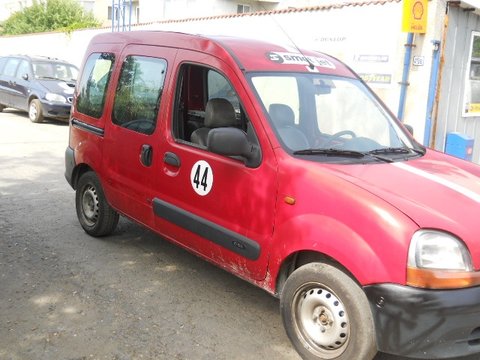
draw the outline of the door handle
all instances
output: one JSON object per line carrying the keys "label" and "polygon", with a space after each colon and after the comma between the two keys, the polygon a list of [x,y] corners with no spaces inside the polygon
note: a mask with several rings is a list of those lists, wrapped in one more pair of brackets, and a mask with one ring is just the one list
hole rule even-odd
{"label": "door handle", "polygon": [[141,149],[140,160],[143,165],[147,167],[151,166],[153,157],[153,149],[151,145],[144,144]]}
{"label": "door handle", "polygon": [[175,167],[180,167],[181,165],[180,158],[174,153],[170,152],[166,152],[164,155],[164,162]]}

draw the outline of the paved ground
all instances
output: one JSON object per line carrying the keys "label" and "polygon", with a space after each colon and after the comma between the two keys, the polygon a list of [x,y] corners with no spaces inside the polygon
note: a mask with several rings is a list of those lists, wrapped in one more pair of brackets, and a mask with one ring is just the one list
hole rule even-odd
{"label": "paved ground", "polygon": [[[17,359],[113,359],[117,360],[138,359],[299,359],[291,347],[282,327],[277,300],[261,290],[217,268],[174,246],[130,221],[122,219],[114,236],[95,240],[84,233],[77,221],[74,209],[74,193],[64,179],[63,155],[68,139],[68,127],[60,123],[31,124],[25,114],[7,110],[0,114],[0,359],[10,360]],[[374,360],[391,360],[400,358],[380,355]]]}

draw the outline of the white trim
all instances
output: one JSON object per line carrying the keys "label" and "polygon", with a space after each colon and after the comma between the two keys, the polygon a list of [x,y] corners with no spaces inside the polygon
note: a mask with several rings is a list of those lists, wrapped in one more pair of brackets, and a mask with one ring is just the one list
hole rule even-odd
{"label": "white trim", "polygon": [[411,173],[432,181],[436,183],[444,186],[480,204],[480,194],[473,191],[463,186],[457,184],[451,181],[434,174],[425,171],[404,163],[395,163],[391,164],[399,168],[407,171]]}

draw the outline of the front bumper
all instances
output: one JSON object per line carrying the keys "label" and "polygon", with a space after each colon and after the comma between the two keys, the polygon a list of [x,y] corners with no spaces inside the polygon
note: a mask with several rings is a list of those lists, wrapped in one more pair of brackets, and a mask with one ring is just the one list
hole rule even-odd
{"label": "front bumper", "polygon": [[376,329],[378,350],[383,352],[422,359],[438,359],[480,353],[480,287],[451,290],[429,290],[391,284],[381,284],[364,287],[373,315]]}
{"label": "front bumper", "polygon": [[43,115],[46,117],[54,118],[56,119],[68,121],[68,120],[70,116],[71,108],[71,104],[67,103],[58,103],[50,102],[43,100],[42,99]]}

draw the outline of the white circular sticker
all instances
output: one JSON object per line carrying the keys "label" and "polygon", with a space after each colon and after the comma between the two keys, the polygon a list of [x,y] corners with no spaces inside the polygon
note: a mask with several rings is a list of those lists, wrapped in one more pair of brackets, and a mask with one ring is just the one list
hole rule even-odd
{"label": "white circular sticker", "polygon": [[195,192],[201,196],[205,196],[211,191],[213,184],[213,172],[209,164],[205,160],[200,160],[195,163],[192,168],[190,176],[191,184]]}

